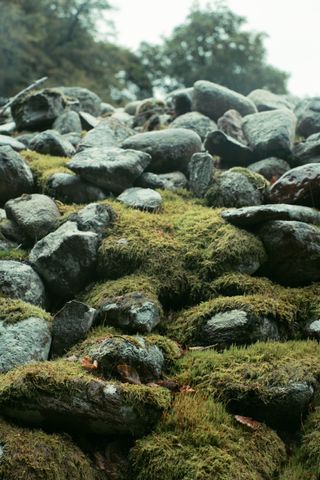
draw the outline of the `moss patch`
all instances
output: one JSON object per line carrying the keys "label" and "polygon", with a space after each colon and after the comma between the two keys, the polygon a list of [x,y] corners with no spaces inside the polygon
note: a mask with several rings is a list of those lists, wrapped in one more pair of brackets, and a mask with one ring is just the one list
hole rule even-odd
{"label": "moss patch", "polygon": [[46,187],[48,179],[55,173],[64,173],[73,174],[65,165],[70,159],[63,157],[57,157],[53,156],[45,155],[32,151],[27,150],[20,152],[22,157],[26,160],[30,167],[38,185],[42,192],[46,192]]}
{"label": "moss patch", "polygon": [[131,453],[135,480],[176,480],[180,479],[189,480],[205,480],[209,479],[230,480],[271,480],[279,470],[285,458],[285,447],[275,433],[263,426],[254,431],[249,431],[235,423],[232,417],[227,414],[223,406],[211,400],[204,400],[200,397],[180,394],[176,399],[172,408],[165,416],[154,433],[137,442]]}
{"label": "moss patch", "polygon": [[51,315],[39,307],[33,305],[22,301],[18,299],[13,299],[2,296],[0,296],[0,321],[4,321],[6,323],[16,323],[27,318],[31,317],[35,317],[44,319],[50,322],[51,318]]}
{"label": "moss patch", "polygon": [[10,249],[0,250],[0,260],[12,260],[21,261],[27,259],[29,254],[27,251],[19,248],[14,248]]}

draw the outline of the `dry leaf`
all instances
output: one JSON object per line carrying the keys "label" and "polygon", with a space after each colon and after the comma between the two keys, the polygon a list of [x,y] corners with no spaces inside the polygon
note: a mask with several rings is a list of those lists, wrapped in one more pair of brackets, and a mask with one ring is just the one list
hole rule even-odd
{"label": "dry leaf", "polygon": [[95,361],[92,361],[92,358],[86,356],[82,358],[80,362],[83,368],[84,368],[89,371],[96,370],[98,367],[98,363],[95,359]]}
{"label": "dry leaf", "polygon": [[234,416],[234,417],[237,422],[246,426],[253,430],[256,430],[260,428],[261,427],[261,423],[257,421],[252,419],[253,418],[237,415]]}
{"label": "dry leaf", "polygon": [[181,387],[180,390],[181,393],[187,393],[187,394],[191,393],[195,393],[195,390],[191,387],[189,385],[185,385]]}
{"label": "dry leaf", "polygon": [[135,368],[129,365],[125,364],[120,364],[115,367],[117,371],[120,375],[122,380],[125,382],[133,384],[141,384],[141,381],[138,373],[135,369]]}

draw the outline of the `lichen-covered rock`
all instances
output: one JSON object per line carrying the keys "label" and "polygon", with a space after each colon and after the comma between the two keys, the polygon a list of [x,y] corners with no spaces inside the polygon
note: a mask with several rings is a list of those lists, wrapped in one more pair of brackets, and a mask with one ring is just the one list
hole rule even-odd
{"label": "lichen-covered rock", "polygon": [[181,172],[172,172],[160,174],[156,174],[151,172],[144,172],[137,180],[134,185],[137,187],[156,189],[158,188],[162,189],[166,189],[174,191],[181,189],[186,188],[188,181],[185,175]]}
{"label": "lichen-covered rock", "polygon": [[83,204],[105,199],[107,194],[102,189],[84,181],[80,176],[67,173],[55,173],[47,179],[46,191],[55,199],[68,204]]}
{"label": "lichen-covered rock", "polygon": [[248,145],[244,135],[242,127],[242,117],[240,113],[236,110],[231,109],[225,112],[223,116],[219,118],[217,123],[218,129],[224,132],[228,136],[233,138],[244,145]]}
{"label": "lichen-covered rock", "polygon": [[215,122],[208,117],[198,112],[189,112],[179,116],[170,124],[169,128],[183,128],[191,130],[197,133],[201,139],[203,141],[209,132],[217,130],[217,126]]}
{"label": "lichen-covered rock", "polygon": [[67,110],[61,114],[55,121],[53,125],[53,129],[58,131],[61,134],[67,134],[72,132],[76,132],[81,133],[82,129],[80,118],[78,113],[71,110]]}
{"label": "lichen-covered rock", "polygon": [[291,110],[293,109],[293,105],[286,99],[267,90],[261,89],[257,89],[249,93],[248,97],[256,106],[257,110],[260,112],[279,109],[284,108]]}
{"label": "lichen-covered rock", "polygon": [[195,196],[199,197],[203,197],[208,189],[212,181],[214,170],[214,163],[213,159],[211,155],[207,153],[195,153],[192,157],[189,166],[189,188]]}
{"label": "lichen-covered rock", "polygon": [[39,153],[48,155],[66,157],[71,157],[75,153],[75,149],[71,143],[67,140],[59,133],[54,130],[46,130],[34,136],[29,143],[29,148]]}
{"label": "lichen-covered rock", "polygon": [[0,294],[10,297],[19,299],[32,304],[44,307],[46,302],[46,298],[45,289],[42,281],[38,274],[28,265],[23,263],[11,260],[0,260]]}
{"label": "lichen-covered rock", "polygon": [[273,181],[278,179],[285,173],[291,169],[289,163],[284,160],[274,157],[270,157],[251,164],[248,167],[249,170],[255,173],[257,173],[265,177],[269,181]]}
{"label": "lichen-covered rock", "polygon": [[20,155],[14,151],[10,146],[0,147],[0,207],[8,200],[16,197],[24,193],[30,193],[32,190],[34,182],[32,173],[29,167]]}
{"label": "lichen-covered rock", "polygon": [[228,168],[237,166],[242,167],[246,167],[253,162],[254,158],[253,152],[245,145],[239,142],[233,138],[228,136],[221,131],[217,130],[209,133],[207,136],[204,144],[205,148],[210,154],[219,156],[221,160],[221,168]]}
{"label": "lichen-covered rock", "polygon": [[293,149],[293,153],[294,161],[292,162],[293,166],[297,166],[304,165],[310,163],[315,163],[320,162],[320,133],[316,133],[311,135],[304,141],[302,141],[296,144]]}
{"label": "lichen-covered rock", "polygon": [[303,100],[296,106],[295,113],[297,117],[297,134],[304,137],[308,137],[313,134],[320,132],[320,97],[314,97]]}
{"label": "lichen-covered rock", "polygon": [[76,223],[79,230],[82,231],[90,231],[95,233],[102,238],[106,233],[108,227],[110,227],[116,218],[116,214],[111,205],[94,203],[90,203],[85,207],[81,209],[76,213],[72,214],[68,216],[68,220]]}
{"label": "lichen-covered rock", "polygon": [[92,148],[109,149],[117,147],[118,143],[114,134],[112,130],[106,122],[100,122],[97,126],[88,132],[84,137],[80,143],[78,147],[78,152],[87,149]]}
{"label": "lichen-covered rock", "polygon": [[101,100],[99,96],[93,92],[88,89],[80,87],[63,87],[58,88],[57,90],[61,91],[64,95],[68,97],[75,98],[79,101],[80,110],[88,113],[95,116],[99,116],[101,112]]}
{"label": "lichen-covered rock", "polygon": [[132,187],[132,188],[127,189],[118,196],[117,200],[121,202],[125,205],[129,207],[152,212],[157,211],[160,209],[162,202],[162,198],[160,194],[154,190],[149,188]]}
{"label": "lichen-covered rock", "polygon": [[0,133],[0,147],[5,146],[10,146],[13,150],[18,151],[24,150],[26,147],[26,145],[20,141],[7,135],[1,135]]}

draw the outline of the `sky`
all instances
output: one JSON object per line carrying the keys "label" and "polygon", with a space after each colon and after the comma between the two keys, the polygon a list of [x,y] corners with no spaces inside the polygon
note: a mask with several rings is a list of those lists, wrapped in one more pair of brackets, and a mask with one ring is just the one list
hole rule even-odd
{"label": "sky", "polygon": [[[320,0],[225,0],[232,11],[247,18],[247,29],[255,31],[264,32],[268,34],[265,44],[268,54],[267,61],[274,66],[291,73],[291,77],[288,83],[290,93],[299,96],[311,96],[320,95],[320,40],[319,36],[320,12]],[[118,43],[134,50],[138,47],[141,41],[156,43],[164,36],[168,36],[176,25],[183,23],[194,0],[111,0],[112,5],[117,9],[111,15],[116,27]],[[199,1],[200,5],[208,4],[208,0]]]}

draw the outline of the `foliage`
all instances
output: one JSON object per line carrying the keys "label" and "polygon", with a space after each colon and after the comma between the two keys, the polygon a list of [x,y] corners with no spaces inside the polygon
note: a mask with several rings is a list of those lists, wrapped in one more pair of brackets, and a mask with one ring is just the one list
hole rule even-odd
{"label": "foliage", "polygon": [[50,314],[45,311],[39,307],[25,302],[19,299],[13,299],[5,297],[0,294],[0,321],[3,321],[7,323],[16,323],[22,320],[26,319],[30,317],[35,317],[44,319],[50,322],[51,318]]}

